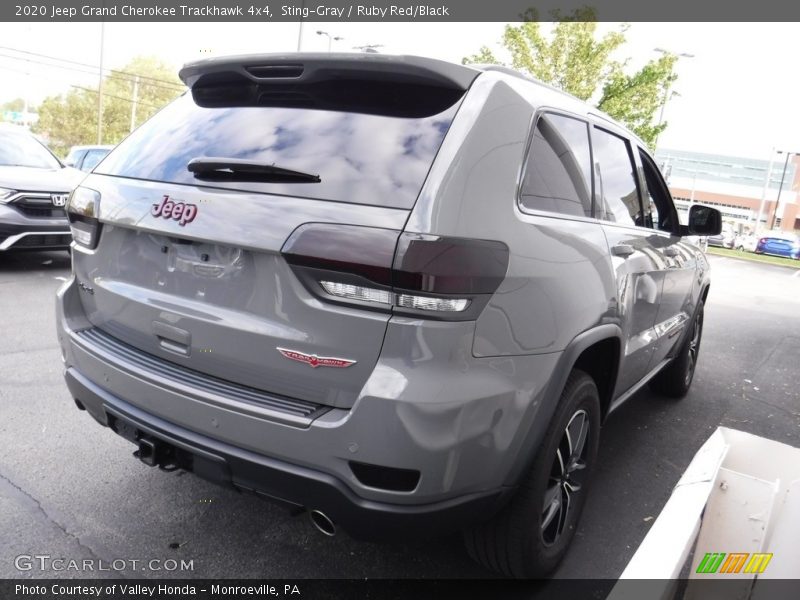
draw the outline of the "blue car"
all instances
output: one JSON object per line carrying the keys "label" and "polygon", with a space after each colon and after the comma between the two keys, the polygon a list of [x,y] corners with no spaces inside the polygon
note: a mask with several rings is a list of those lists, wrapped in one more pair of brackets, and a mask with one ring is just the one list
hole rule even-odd
{"label": "blue car", "polygon": [[758,242],[755,251],[758,254],[766,254],[796,259],[800,259],[800,240],[796,237],[766,236],[768,237],[761,237]]}

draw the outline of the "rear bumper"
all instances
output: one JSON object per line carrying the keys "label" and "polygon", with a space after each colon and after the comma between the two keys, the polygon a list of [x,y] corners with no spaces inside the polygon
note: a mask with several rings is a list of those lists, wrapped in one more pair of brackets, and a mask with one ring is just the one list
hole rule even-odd
{"label": "rear bumper", "polygon": [[[88,334],[94,327],[83,304],[83,294],[90,294],[91,283],[79,287],[77,273],[60,288],[56,304],[58,335],[72,393],[102,425],[112,425],[108,415],[131,422],[144,433],[173,445],[180,441],[191,446],[190,454],[210,453],[226,464],[222,474],[217,470],[193,469],[201,476],[324,512],[358,537],[371,538],[436,535],[488,518],[508,497],[538,444],[534,427],[549,421],[547,384],[561,355],[551,354],[516,357],[475,358],[470,355],[474,324],[392,319],[379,359],[352,409],[328,407],[313,414],[277,414],[264,393],[250,388],[239,393],[223,381],[202,381],[207,376],[199,371],[174,373],[174,363],[130,346],[116,348]],[[373,479],[353,469],[365,465],[398,478],[411,471],[417,478],[411,483]]]}
{"label": "rear bumper", "polygon": [[98,422],[132,441],[143,435],[179,450],[181,466],[203,478],[225,486],[255,493],[268,499],[321,511],[355,538],[364,540],[411,539],[427,538],[452,532],[494,514],[511,493],[511,487],[471,494],[444,501],[420,505],[404,505],[376,502],[358,497],[343,482],[328,474],[260,455],[182,428],[141,410],[106,391],[72,368],[68,368],[64,376],[71,393]]}

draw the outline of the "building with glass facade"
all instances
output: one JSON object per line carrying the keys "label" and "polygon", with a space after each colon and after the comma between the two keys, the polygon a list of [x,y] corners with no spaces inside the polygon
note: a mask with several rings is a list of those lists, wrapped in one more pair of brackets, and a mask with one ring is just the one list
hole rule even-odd
{"label": "building with glass facade", "polygon": [[[669,186],[679,211],[686,212],[691,203],[703,203],[719,209],[723,214],[723,219],[736,231],[745,231],[777,229],[800,232],[800,207],[798,203],[798,192],[800,188],[800,158],[792,154],[786,163],[786,154],[775,154],[771,167],[768,160],[764,160],[668,149],[661,149],[656,152],[656,159]],[[763,205],[760,217],[756,216]]]}

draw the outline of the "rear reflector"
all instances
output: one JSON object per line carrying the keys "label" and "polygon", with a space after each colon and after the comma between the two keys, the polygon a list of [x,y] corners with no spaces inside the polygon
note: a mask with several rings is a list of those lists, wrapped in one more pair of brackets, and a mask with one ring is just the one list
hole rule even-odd
{"label": "rear reflector", "polygon": [[404,469],[370,464],[353,461],[349,461],[349,465],[351,470],[360,483],[366,486],[375,488],[401,492],[411,492],[417,487],[421,474],[419,470]]}
{"label": "rear reflector", "polygon": [[306,224],[297,229],[285,243],[281,253],[309,291],[324,300],[419,317],[455,320],[474,320],[504,279],[508,264],[508,248],[501,242],[405,233],[393,230],[348,225]]}

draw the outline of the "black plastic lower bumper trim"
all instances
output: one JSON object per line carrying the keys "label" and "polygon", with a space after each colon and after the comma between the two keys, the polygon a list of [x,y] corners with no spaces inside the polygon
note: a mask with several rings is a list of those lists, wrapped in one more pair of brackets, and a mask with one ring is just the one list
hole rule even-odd
{"label": "black plastic lower bumper trim", "polygon": [[98,386],[73,368],[68,368],[65,374],[66,382],[72,394],[96,420],[133,442],[142,437],[168,445],[171,459],[181,467],[218,484],[256,493],[270,499],[321,511],[356,539],[375,541],[419,539],[445,535],[492,516],[511,495],[513,488],[504,488],[468,495],[430,504],[412,505],[392,504],[363,499],[355,494],[345,483],[328,474],[264,456],[208,437],[175,425],[135,407]]}

